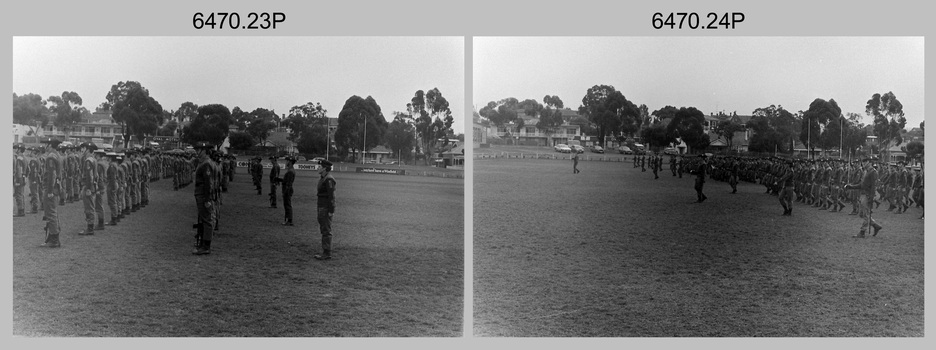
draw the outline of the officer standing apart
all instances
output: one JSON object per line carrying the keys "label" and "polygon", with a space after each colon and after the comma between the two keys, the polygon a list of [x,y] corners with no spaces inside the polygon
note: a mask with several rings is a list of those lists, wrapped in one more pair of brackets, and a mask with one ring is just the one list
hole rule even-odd
{"label": "officer standing apart", "polygon": [[317,216],[322,237],[321,240],[323,254],[319,255],[314,255],[314,258],[320,260],[328,260],[332,258],[331,251],[331,244],[332,238],[331,227],[333,215],[335,208],[335,195],[336,181],[330,173],[332,169],[332,163],[327,160],[320,161],[321,169],[319,170],[320,178],[317,187]]}
{"label": "officer standing apart", "polygon": [[276,156],[270,157],[272,167],[269,175],[270,185],[270,194],[269,192],[270,200],[270,208],[277,208],[276,187],[276,180],[279,176],[280,170],[277,160]]}
{"label": "officer standing apart", "polygon": [[573,169],[573,173],[576,174],[580,172],[577,168],[577,167],[579,160],[578,152],[575,150],[572,151]]}
{"label": "officer standing apart", "polygon": [[194,193],[196,201],[198,219],[198,223],[195,225],[197,230],[195,246],[192,253],[196,255],[203,255],[210,254],[210,249],[213,230],[212,211],[213,213],[213,204],[211,200],[213,183],[215,181],[213,172],[214,168],[209,158],[208,153],[212,146],[206,142],[198,142],[193,146],[197,150],[198,158],[198,165],[195,170],[195,189]]}
{"label": "officer standing apart", "polygon": [[288,226],[293,226],[293,212],[291,203],[291,199],[293,192],[293,185],[295,178],[294,164],[297,160],[293,157],[286,157],[286,171],[282,179],[279,179],[281,183],[283,202],[285,213],[285,217],[283,225]]}

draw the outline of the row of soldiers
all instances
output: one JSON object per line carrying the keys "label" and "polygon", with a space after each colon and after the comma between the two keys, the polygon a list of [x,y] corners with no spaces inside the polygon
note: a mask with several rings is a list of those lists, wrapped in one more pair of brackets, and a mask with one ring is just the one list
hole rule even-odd
{"label": "row of soldiers", "polygon": [[[91,236],[95,230],[103,230],[105,225],[115,225],[127,215],[144,207],[149,203],[149,182],[159,180],[159,167],[154,165],[153,151],[145,150],[128,150],[122,153],[106,152],[89,143],[84,143],[78,146],[61,146],[58,140],[45,141],[49,146],[26,148],[23,144],[14,145],[14,201],[16,208],[15,218],[25,216],[26,212],[25,192],[28,187],[30,214],[37,214],[41,202],[46,235],[44,247],[59,247],[61,227],[57,213],[57,207],[77,201],[83,202],[87,228],[78,234]],[[104,207],[106,202],[110,216],[105,216]]]}
{"label": "row of soldiers", "polygon": [[876,209],[884,202],[888,203],[887,211],[891,211],[897,214],[903,214],[913,205],[921,209],[924,205],[923,201],[924,171],[920,168],[911,169],[903,162],[886,165],[874,159],[864,159],[857,161],[849,161],[833,159],[787,161],[779,158],[760,160],[761,184],[765,186],[766,193],[777,194],[781,189],[780,179],[787,175],[792,183],[795,201],[833,212],[842,211],[850,202],[852,210],[848,215],[860,215],[859,194],[858,190],[845,190],[845,185],[859,183],[869,171],[865,163],[870,163],[876,172],[875,191],[869,199]]}

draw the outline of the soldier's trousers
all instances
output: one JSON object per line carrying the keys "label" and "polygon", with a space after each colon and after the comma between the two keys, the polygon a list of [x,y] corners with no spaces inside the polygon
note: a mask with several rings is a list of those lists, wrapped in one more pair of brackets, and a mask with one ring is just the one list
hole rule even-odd
{"label": "soldier's trousers", "polygon": [[270,185],[270,195],[269,193],[270,199],[270,203],[271,207],[275,207],[277,205],[276,184],[275,182],[271,182]]}
{"label": "soldier's trousers", "polygon": [[104,214],[104,205],[106,194],[103,186],[99,186],[100,190],[95,192],[94,201],[94,207],[96,215],[98,221],[103,221],[105,217]]}
{"label": "soldier's trousers", "polygon": [[787,209],[792,208],[793,199],[794,195],[794,190],[792,186],[786,186],[788,187],[783,187],[779,194],[778,198],[780,202],[786,210]]}
{"label": "soldier's trousers", "polygon": [[133,183],[129,183],[128,190],[129,194],[128,199],[128,203],[127,207],[132,208],[138,204],[138,192],[139,186],[135,182]]}
{"label": "soldier's trousers", "polygon": [[29,188],[30,193],[29,193],[31,212],[37,212],[39,208],[39,199],[40,195],[39,190],[40,187],[38,183],[31,182]]}
{"label": "soldier's trousers", "polygon": [[199,237],[204,241],[211,241],[212,237],[214,221],[213,220],[215,207],[207,208],[205,206],[207,202],[211,201],[204,197],[196,197],[196,201],[198,217],[198,223],[202,229],[198,232],[203,236]]}
{"label": "soldier's trousers", "polygon": [[331,230],[332,216],[329,216],[328,208],[324,207],[317,207],[317,214],[318,222],[320,226],[321,238],[321,243],[323,252],[329,253],[331,250],[332,233]]}
{"label": "soldier's trousers", "polygon": [[122,212],[126,212],[129,208],[129,197],[128,190],[126,186],[121,186],[119,189],[119,194],[118,205],[119,205]]}
{"label": "soldier's trousers", "polygon": [[23,185],[14,185],[14,193],[13,193],[17,214],[25,214],[25,196],[24,192],[25,186]]}
{"label": "soldier's trousers", "polygon": [[697,197],[699,202],[703,201],[706,196],[703,193],[704,181],[702,180],[697,179],[695,183],[694,189],[695,189],[697,193]]}
{"label": "soldier's trousers", "polygon": [[149,195],[149,186],[147,181],[145,181],[141,183],[141,202],[143,203],[147,203],[148,205]]}
{"label": "soldier's trousers", "polygon": [[111,220],[116,220],[117,216],[119,215],[119,211],[117,203],[118,195],[118,191],[115,185],[114,186],[108,187],[108,191],[107,202],[110,212],[111,216]]}
{"label": "soldier's trousers", "polygon": [[66,178],[62,182],[62,188],[64,192],[61,197],[60,200],[65,201],[71,201],[72,199],[72,184],[71,180]]}
{"label": "soldier's trousers", "polygon": [[882,227],[871,217],[871,209],[872,199],[865,194],[861,194],[861,200],[860,198],[861,206],[861,210],[864,215],[866,215],[862,220],[862,225],[860,230],[862,234],[868,231],[869,225],[875,228],[878,228]]}
{"label": "soldier's trousers", "polygon": [[293,221],[293,209],[291,203],[292,189],[284,189],[282,194],[283,198],[283,204],[285,212],[285,222],[292,223]]}
{"label": "soldier's trousers", "polygon": [[50,197],[46,196],[43,201],[45,213],[48,219],[46,223],[46,241],[49,242],[49,236],[58,236],[60,232],[60,224],[57,212],[57,207],[59,203],[59,196],[55,195]]}
{"label": "soldier's trousers", "polygon": [[94,194],[91,189],[86,188],[81,190],[81,197],[83,202],[86,221],[87,225],[94,225],[95,221]]}

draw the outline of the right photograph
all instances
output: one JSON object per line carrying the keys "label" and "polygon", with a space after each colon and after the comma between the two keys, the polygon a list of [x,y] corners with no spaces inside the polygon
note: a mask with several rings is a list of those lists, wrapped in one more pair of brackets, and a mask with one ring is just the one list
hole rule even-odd
{"label": "right photograph", "polygon": [[924,41],[923,37],[474,37],[472,46],[473,152],[473,337],[924,337]]}

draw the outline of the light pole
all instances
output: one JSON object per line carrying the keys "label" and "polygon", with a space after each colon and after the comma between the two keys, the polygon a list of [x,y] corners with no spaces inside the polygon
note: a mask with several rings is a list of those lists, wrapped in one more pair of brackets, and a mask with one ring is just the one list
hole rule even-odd
{"label": "light pole", "polygon": [[364,160],[366,156],[366,116],[364,116],[363,125],[364,132],[363,134],[364,136],[362,142],[362,164],[364,164]]}

